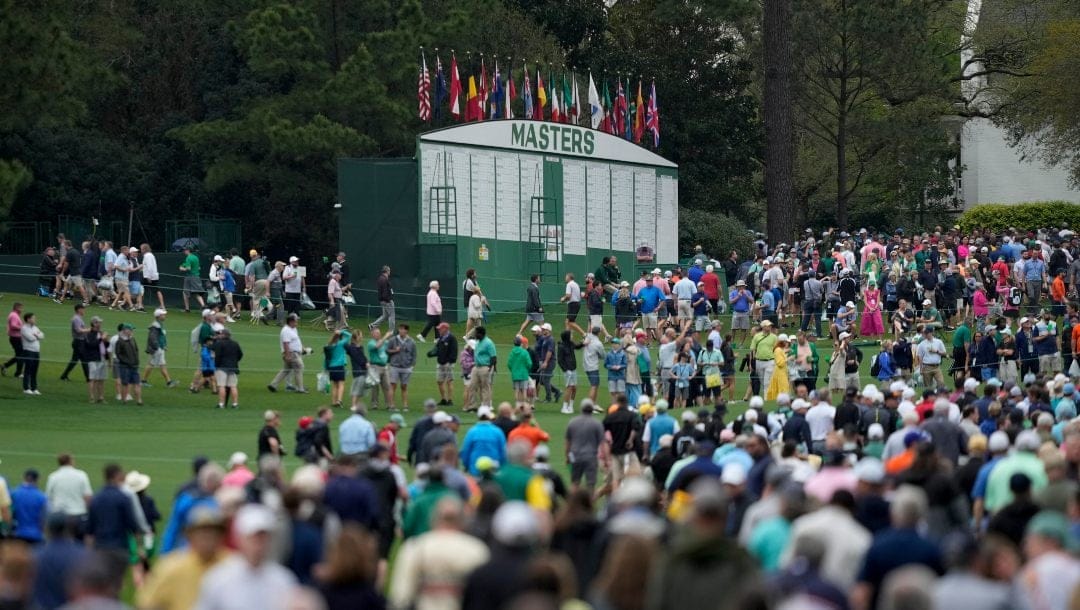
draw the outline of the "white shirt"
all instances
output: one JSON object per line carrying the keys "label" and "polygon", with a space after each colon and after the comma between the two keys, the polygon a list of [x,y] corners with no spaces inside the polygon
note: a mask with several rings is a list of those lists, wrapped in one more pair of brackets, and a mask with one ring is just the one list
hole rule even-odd
{"label": "white shirt", "polygon": [[461,606],[461,596],[467,578],[470,573],[489,559],[489,550],[483,542],[462,532],[446,530],[434,530],[404,542],[397,555],[393,570],[388,605],[395,608],[416,608],[420,610],[458,610]]}
{"label": "white shirt", "polygon": [[834,430],[834,419],[836,412],[835,408],[827,403],[821,402],[807,410],[806,417],[807,422],[810,428],[812,441],[824,441],[829,433]]}
{"label": "white shirt", "polygon": [[35,325],[24,323],[20,330],[22,349],[25,351],[40,353],[40,340],[44,338],[43,332]]}
{"label": "white shirt", "polygon": [[152,281],[157,281],[159,278],[159,272],[157,267],[156,258],[152,252],[148,252],[143,255],[143,276],[145,280]]}
{"label": "white shirt", "polygon": [[[298,333],[298,329],[285,325],[281,330],[279,334],[280,339],[279,343],[283,346],[287,344],[290,352],[301,354],[303,347]],[[284,347],[282,347],[282,352],[285,352]]]}
{"label": "white shirt", "polygon": [[285,291],[289,293],[300,293],[302,290],[302,278],[300,277],[299,270],[291,265],[287,265],[281,274],[285,285]]}
{"label": "white shirt", "polygon": [[48,476],[45,489],[50,513],[63,513],[70,516],[80,516],[87,514],[87,507],[85,499],[93,494],[88,475],[83,471],[68,465],[60,467]]}
{"label": "white shirt", "polygon": [[284,610],[288,607],[292,592],[297,585],[295,576],[287,569],[272,561],[267,561],[255,569],[241,556],[233,556],[224,560],[205,574],[201,583],[199,598],[195,608],[199,610],[248,610],[256,608],[264,610]]}
{"label": "white shirt", "polygon": [[468,304],[468,318],[475,319],[481,319],[483,316],[483,311],[482,300],[479,294],[474,293],[470,298]]}
{"label": "white shirt", "polygon": [[708,335],[707,341],[712,344],[714,350],[719,351],[722,345],[723,341],[722,337],[719,331],[714,329]]}
{"label": "white shirt", "polygon": [[824,543],[825,553],[821,567],[821,576],[843,590],[851,589],[872,540],[871,534],[853,518],[851,514],[842,508],[828,505],[796,519],[792,524],[788,544],[781,558],[781,565],[788,566],[792,559],[792,552],[799,539],[814,538]]}
{"label": "white shirt", "polygon": [[565,294],[569,297],[568,302],[573,303],[579,303],[581,300],[581,291],[579,285],[574,281],[572,280],[566,283]]}

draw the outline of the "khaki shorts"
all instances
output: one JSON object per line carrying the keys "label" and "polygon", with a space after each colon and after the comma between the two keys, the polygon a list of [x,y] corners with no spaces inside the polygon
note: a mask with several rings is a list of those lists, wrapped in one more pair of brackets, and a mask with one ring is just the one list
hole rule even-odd
{"label": "khaki shorts", "polygon": [[389,367],[389,380],[391,384],[399,384],[403,386],[407,386],[411,377],[412,372],[412,368]]}
{"label": "khaki shorts", "polygon": [[732,329],[735,330],[750,330],[750,316],[748,312],[733,312]]}
{"label": "khaki shorts", "polygon": [[687,300],[679,300],[677,305],[678,317],[683,320],[691,320],[693,317],[693,310],[691,301]]}
{"label": "khaki shorts", "polygon": [[567,371],[563,371],[564,387],[576,387],[578,384],[578,376],[576,370],[569,370]]}
{"label": "khaki shorts", "polygon": [[161,367],[166,366],[166,358],[164,349],[159,348],[150,356],[149,366],[154,367]]}
{"label": "khaki shorts", "polygon": [[227,373],[222,370],[215,370],[215,380],[219,388],[222,387],[237,387],[237,373]]}
{"label": "khaki shorts", "polygon": [[658,316],[656,312],[651,313],[641,314],[642,324],[643,328],[648,329],[658,329]]}
{"label": "khaki shorts", "polygon": [[129,291],[129,282],[126,280],[114,279],[114,288],[116,292],[121,293]]}
{"label": "khaki shorts", "polygon": [[453,364],[449,363],[445,364],[438,364],[436,371],[436,382],[446,382],[453,381],[454,378],[453,373]]}
{"label": "khaki shorts", "polygon": [[[602,315],[589,315],[589,323],[590,327],[599,328],[603,326]],[[585,330],[587,330],[591,332],[591,328]]]}

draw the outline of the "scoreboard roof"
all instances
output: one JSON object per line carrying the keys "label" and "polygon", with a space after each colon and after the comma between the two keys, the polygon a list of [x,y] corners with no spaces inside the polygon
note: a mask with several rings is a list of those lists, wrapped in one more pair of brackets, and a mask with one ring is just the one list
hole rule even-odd
{"label": "scoreboard roof", "polygon": [[568,156],[675,169],[677,165],[642,147],[617,136],[580,126],[539,121],[510,119],[478,122],[444,128],[424,133],[419,136],[420,142],[442,143],[526,152]]}

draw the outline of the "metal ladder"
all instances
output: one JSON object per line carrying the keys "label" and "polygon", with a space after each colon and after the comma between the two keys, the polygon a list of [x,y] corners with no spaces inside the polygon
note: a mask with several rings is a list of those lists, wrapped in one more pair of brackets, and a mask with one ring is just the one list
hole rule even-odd
{"label": "metal ladder", "polygon": [[527,262],[531,273],[536,273],[545,278],[557,278],[562,256],[562,229],[559,218],[558,202],[556,198],[542,195],[542,170],[537,166],[534,193],[530,201],[530,226]]}
{"label": "metal ladder", "polygon": [[428,197],[428,233],[434,237],[430,240],[436,243],[448,243],[456,240],[458,229],[457,222],[456,189],[454,182],[453,162],[452,156],[444,152],[436,154],[436,163],[431,184],[437,184],[441,167],[442,171],[441,186],[430,186]]}

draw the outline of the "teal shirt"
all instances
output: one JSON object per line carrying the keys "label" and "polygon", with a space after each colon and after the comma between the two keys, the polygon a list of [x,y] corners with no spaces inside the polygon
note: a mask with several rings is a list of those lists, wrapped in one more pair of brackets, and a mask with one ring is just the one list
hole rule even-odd
{"label": "teal shirt", "polygon": [[752,555],[757,558],[764,571],[774,572],[780,569],[781,556],[789,541],[790,537],[791,523],[781,516],[777,516],[760,523],[753,531],[748,547]]}
{"label": "teal shirt", "polygon": [[332,346],[327,363],[327,367],[345,367],[346,363],[346,347],[349,343],[351,338],[351,333],[347,330],[343,330],[339,340]]}
{"label": "teal shirt", "polygon": [[492,359],[497,356],[496,348],[490,338],[486,337],[478,342],[474,352],[474,362],[475,366],[488,367],[492,365]]}
{"label": "teal shirt", "polygon": [[368,356],[368,360],[370,364],[378,366],[386,366],[388,362],[388,354],[387,354],[385,342],[380,346],[376,347],[378,342],[374,339],[369,339],[366,345]]}
{"label": "teal shirt", "polygon": [[972,336],[971,330],[966,323],[963,323],[954,330],[952,338],[952,348],[962,348],[971,342]]}
{"label": "teal shirt", "polygon": [[186,267],[186,274],[191,277],[200,277],[201,269],[201,265],[197,254],[192,253],[187,255],[182,266]]}

